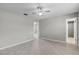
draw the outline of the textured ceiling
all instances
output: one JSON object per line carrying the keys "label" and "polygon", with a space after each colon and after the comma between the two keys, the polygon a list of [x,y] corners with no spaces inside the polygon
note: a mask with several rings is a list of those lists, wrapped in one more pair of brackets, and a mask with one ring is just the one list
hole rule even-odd
{"label": "textured ceiling", "polygon": [[[51,10],[50,14],[48,14],[41,17],[53,17],[67,14],[77,12],[79,10],[79,6],[78,8],[79,4],[77,3],[41,3],[39,4],[45,8],[49,8]],[[0,9],[9,11],[17,13],[22,14],[26,12],[27,14],[29,11],[33,11],[38,5],[38,3],[0,3]]]}

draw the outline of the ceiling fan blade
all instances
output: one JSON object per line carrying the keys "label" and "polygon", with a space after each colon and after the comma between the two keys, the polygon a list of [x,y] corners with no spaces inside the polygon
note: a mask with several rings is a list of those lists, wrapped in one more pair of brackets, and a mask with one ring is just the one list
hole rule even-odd
{"label": "ceiling fan blade", "polygon": [[26,16],[29,14],[25,13],[23,14]]}
{"label": "ceiling fan blade", "polygon": [[50,12],[50,10],[46,10],[45,12]]}
{"label": "ceiling fan blade", "polygon": [[50,12],[50,9],[43,9],[43,12]]}

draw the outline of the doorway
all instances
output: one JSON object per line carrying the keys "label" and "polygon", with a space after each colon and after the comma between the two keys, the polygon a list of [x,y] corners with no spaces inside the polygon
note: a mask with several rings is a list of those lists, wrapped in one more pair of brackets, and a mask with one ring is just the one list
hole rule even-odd
{"label": "doorway", "polygon": [[77,45],[77,18],[74,18],[70,19],[66,19],[66,43],[71,44]]}
{"label": "doorway", "polygon": [[34,31],[33,35],[35,39],[39,39],[39,21],[34,21]]}

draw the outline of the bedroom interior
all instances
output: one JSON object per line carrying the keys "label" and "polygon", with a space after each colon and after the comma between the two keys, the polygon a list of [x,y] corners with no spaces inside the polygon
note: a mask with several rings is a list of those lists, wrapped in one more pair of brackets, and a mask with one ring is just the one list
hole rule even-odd
{"label": "bedroom interior", "polygon": [[78,55],[79,53],[79,3],[0,3],[0,29],[1,27],[0,32],[0,55],[67,55],[65,54],[70,55]]}

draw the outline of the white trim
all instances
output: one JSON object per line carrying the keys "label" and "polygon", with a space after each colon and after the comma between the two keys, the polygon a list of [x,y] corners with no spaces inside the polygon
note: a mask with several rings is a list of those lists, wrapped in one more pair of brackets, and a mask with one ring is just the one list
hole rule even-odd
{"label": "white trim", "polygon": [[29,42],[35,39],[30,39],[28,40],[16,43],[6,46],[0,48],[0,50],[3,50],[7,48],[13,47],[17,45],[18,45]]}
{"label": "white trim", "polygon": [[44,37],[42,38],[40,39],[42,39],[51,41],[63,43],[67,43],[64,41],[63,41],[52,39]]}
{"label": "white trim", "polygon": [[66,19],[66,43],[69,43],[67,42],[68,38],[68,22],[70,21],[74,21],[74,39],[76,39],[75,42],[76,40],[75,45],[77,45],[77,18],[75,17],[76,18]]}

